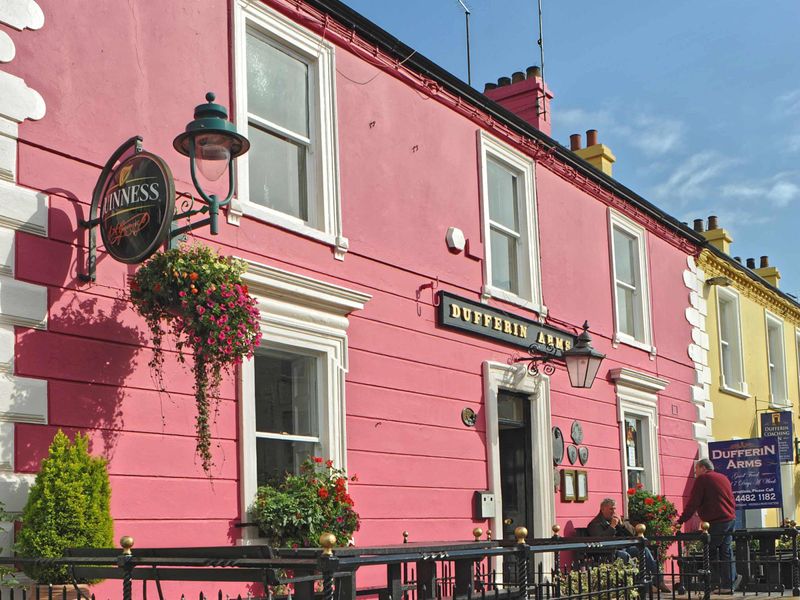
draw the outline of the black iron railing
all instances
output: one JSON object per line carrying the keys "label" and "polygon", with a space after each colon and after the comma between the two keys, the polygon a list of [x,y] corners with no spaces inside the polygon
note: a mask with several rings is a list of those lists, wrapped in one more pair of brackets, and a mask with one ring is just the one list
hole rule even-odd
{"label": "black iron railing", "polygon": [[[140,549],[133,550],[129,537],[123,550],[75,550],[58,559],[17,558],[0,559],[0,564],[67,566],[74,581],[105,579],[120,581],[119,591],[103,595],[120,599],[173,597],[174,585],[186,586],[186,594],[179,593],[175,598],[289,598],[296,600],[353,600],[370,597],[380,600],[501,600],[505,598],[541,600],[633,600],[686,593],[687,600],[700,596],[708,600],[716,588],[719,569],[731,567],[711,555],[708,531],[647,539],[643,536],[611,539],[558,537],[528,540],[522,527],[515,542],[488,540],[457,543],[406,543],[393,546],[361,548],[334,548],[327,538],[323,549],[275,549],[264,546]],[[797,531],[794,527],[737,531],[735,563],[742,580],[734,583],[741,592],[800,595]],[[64,599],[85,594],[72,584],[62,587],[0,590],[0,600]],[[626,564],[616,557],[639,553],[656,543],[669,544],[667,560],[657,573],[650,573],[641,561],[632,560]]]}

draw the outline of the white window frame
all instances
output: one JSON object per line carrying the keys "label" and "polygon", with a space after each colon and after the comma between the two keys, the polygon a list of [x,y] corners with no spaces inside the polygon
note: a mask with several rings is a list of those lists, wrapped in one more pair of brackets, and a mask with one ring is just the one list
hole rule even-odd
{"label": "white window frame", "polygon": [[[614,336],[611,344],[616,347],[621,343],[642,349],[650,353],[651,359],[656,357],[656,349],[653,342],[648,259],[646,230],[632,220],[613,210],[609,210],[609,244],[611,268],[612,290],[614,305]],[[618,313],[619,302],[617,292],[616,259],[614,245],[614,233],[615,227],[635,237],[638,243],[638,261],[639,265],[638,274],[641,290],[639,297],[641,303],[643,340],[639,340],[621,331]]]}
{"label": "white window frame", "polygon": [[[786,361],[785,336],[784,321],[779,317],[770,312],[765,310],[765,322],[766,344],[767,353],[770,396],[770,406],[775,407],[786,407],[791,405],[790,396],[788,388]],[[786,394],[786,398],[776,400],[773,382],[773,369],[779,366],[783,383],[783,388]],[[770,340],[770,324],[779,328],[780,349],[781,357],[776,357],[772,356]]]}
{"label": "white window frame", "polygon": [[800,328],[795,328],[795,346],[796,360],[797,378],[798,392],[800,398]]}
{"label": "white window frame", "polygon": [[[547,310],[542,301],[537,213],[534,177],[534,163],[530,158],[483,131],[478,130],[478,143],[480,160],[482,223],[484,246],[484,283],[482,291],[482,301],[487,303],[490,298],[494,298],[518,305],[546,316]],[[519,294],[515,294],[492,285],[490,220],[487,167],[487,162],[490,157],[506,167],[517,175],[519,184],[518,195],[518,220],[520,228],[520,244],[518,256]]]}
{"label": "white window frame", "polygon": [[335,258],[342,260],[349,247],[348,240],[343,234],[339,172],[335,79],[335,46],[258,0],[234,0],[234,64],[237,88],[235,101],[237,130],[246,137],[248,130],[246,42],[248,28],[254,28],[277,45],[307,62],[313,83],[309,89],[311,99],[310,116],[311,147],[308,153],[308,202],[313,205],[319,221],[314,227],[295,217],[249,201],[249,166],[247,153],[237,160],[237,183],[238,197],[232,201],[228,216],[228,222],[238,225],[242,214],[264,221],[333,246]]}
{"label": "white window frame", "polygon": [[[362,309],[371,296],[363,293],[258,263],[248,261],[248,269],[243,278],[251,293],[258,299],[263,347],[313,356],[317,359],[318,406],[320,411],[319,435],[324,457],[333,461],[337,467],[346,468],[345,394],[345,375],[347,371],[347,341],[348,313]],[[240,421],[242,514],[246,514],[255,497],[257,489],[257,470],[255,403],[255,375],[254,362],[250,360],[242,363],[239,393],[241,417]],[[256,533],[245,530],[242,543],[254,543]]]}
{"label": "white window frame", "polygon": [[642,451],[645,470],[645,487],[656,494],[660,492],[660,478],[658,432],[659,428],[658,411],[658,393],[664,390],[669,385],[669,381],[657,378],[649,374],[625,368],[618,368],[610,371],[609,376],[615,383],[617,399],[617,415],[620,433],[621,475],[621,482],[624,498],[627,487],[627,459],[625,421],[626,417],[641,418],[645,426],[642,437]]}
{"label": "white window frame", "polygon": [[[720,390],[743,399],[749,398],[748,390],[745,376],[741,330],[742,332],[739,295],[735,290],[725,289],[717,286],[717,327],[719,343],[720,369]],[[726,344],[732,346],[738,362],[740,381],[726,382],[723,360],[724,354],[723,349]],[[722,307],[726,302],[735,313],[735,339],[729,341],[723,340],[722,331]]]}

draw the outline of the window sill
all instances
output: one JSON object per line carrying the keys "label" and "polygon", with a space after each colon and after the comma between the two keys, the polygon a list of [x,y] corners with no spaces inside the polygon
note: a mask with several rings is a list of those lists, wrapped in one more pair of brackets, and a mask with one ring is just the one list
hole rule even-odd
{"label": "window sill", "polygon": [[616,331],[612,343],[613,347],[617,347],[620,343],[626,345],[648,352],[650,356],[651,360],[655,359],[657,352],[656,347],[650,344],[638,340],[625,334]]}
{"label": "window sill", "polygon": [[545,306],[538,304],[502,289],[492,286],[484,285],[481,296],[481,302],[488,305],[488,300],[492,298],[513,304],[534,312],[538,314],[541,319],[547,316],[547,309]]}
{"label": "window sill", "polygon": [[784,401],[775,401],[771,399],[769,404],[770,408],[778,408],[783,409],[792,408],[792,402],[788,399]]}
{"label": "window sill", "polygon": [[[333,247],[335,258],[342,261],[349,248],[349,240],[342,236],[338,236],[333,232],[317,229],[308,225],[301,220],[279,212],[248,201],[240,201],[241,214],[265,222],[326,244]],[[229,214],[229,221],[238,225],[238,219]]]}
{"label": "window sill", "polygon": [[719,391],[726,394],[745,400],[749,399],[751,396],[746,392],[727,387],[723,385],[719,387]]}

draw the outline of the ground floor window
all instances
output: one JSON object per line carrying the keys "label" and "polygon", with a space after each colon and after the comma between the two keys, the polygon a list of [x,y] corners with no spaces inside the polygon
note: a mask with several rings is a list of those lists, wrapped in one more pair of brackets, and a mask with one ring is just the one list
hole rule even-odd
{"label": "ground floor window", "polygon": [[650,489],[650,477],[646,470],[646,459],[647,447],[645,440],[649,434],[649,424],[647,418],[637,415],[626,414],[624,419],[625,441],[625,449],[626,488],[634,488],[637,484],[641,484]]}

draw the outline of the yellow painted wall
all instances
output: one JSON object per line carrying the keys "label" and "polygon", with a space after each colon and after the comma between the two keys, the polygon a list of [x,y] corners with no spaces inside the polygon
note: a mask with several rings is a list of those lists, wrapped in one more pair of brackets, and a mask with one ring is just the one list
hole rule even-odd
{"label": "yellow painted wall", "polygon": [[[770,403],[770,384],[768,360],[766,311],[783,320],[784,338],[784,350],[789,406],[783,409],[793,411],[794,436],[798,436],[798,407],[800,403],[800,378],[798,372],[798,354],[797,333],[800,327],[800,310],[765,286],[755,281],[723,259],[707,251],[702,251],[697,264],[704,270],[706,278],[717,276],[727,277],[733,284],[725,289],[738,293],[744,368],[744,379],[747,385],[747,397],[728,392],[722,386],[717,294],[719,285],[706,285],[704,291],[707,307],[706,330],[709,336],[709,365],[711,372],[710,398],[714,408],[712,434],[715,440],[760,437],[760,410],[772,408],[783,408]],[[795,515],[786,514],[787,518],[799,519],[800,511],[796,501],[800,498],[800,470],[795,465],[784,468],[783,485],[789,484],[787,478],[791,476]],[[767,525],[777,525],[779,520],[778,509],[768,510]]]}

